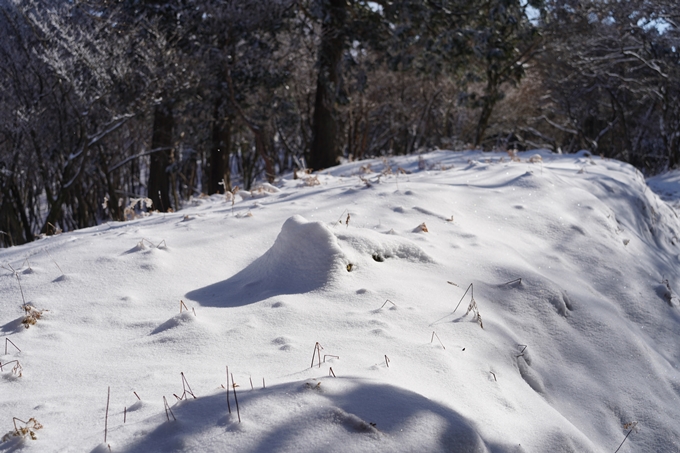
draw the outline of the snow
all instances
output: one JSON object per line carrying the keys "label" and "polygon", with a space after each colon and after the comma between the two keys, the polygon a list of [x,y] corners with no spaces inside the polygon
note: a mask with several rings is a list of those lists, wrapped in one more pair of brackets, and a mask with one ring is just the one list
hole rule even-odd
{"label": "snow", "polygon": [[[673,172],[648,180],[630,165],[587,155],[556,155],[540,150],[510,156],[492,153],[439,151],[421,155],[349,163],[300,179],[288,178],[236,194],[234,203],[222,196],[198,198],[179,213],[162,214],[61,234],[0,251],[0,363],[0,435],[10,434],[0,451],[203,452],[296,452],[301,451],[614,452],[635,422],[639,422],[619,451],[666,452],[680,451],[680,312],[680,262],[678,205],[680,177]],[[12,436],[14,418],[39,421],[41,428],[31,425],[36,438]],[[33,326],[23,327],[22,291],[26,301],[42,313]],[[227,406],[227,365],[237,385],[238,413],[232,391]]]}

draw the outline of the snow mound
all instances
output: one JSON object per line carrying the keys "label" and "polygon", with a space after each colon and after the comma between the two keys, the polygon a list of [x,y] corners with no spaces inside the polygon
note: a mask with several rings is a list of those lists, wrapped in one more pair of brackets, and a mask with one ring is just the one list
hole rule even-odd
{"label": "snow mound", "polygon": [[188,293],[187,297],[206,306],[232,306],[249,304],[279,295],[307,293],[322,288],[332,282],[337,276],[347,272],[349,262],[330,229],[321,222],[309,222],[298,214],[286,220],[273,246],[264,254],[238,273],[227,280]]}

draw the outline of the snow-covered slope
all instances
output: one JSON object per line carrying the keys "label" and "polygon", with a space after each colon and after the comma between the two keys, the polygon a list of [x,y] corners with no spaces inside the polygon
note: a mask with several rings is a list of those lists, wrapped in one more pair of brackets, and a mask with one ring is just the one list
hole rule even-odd
{"label": "snow-covered slope", "polygon": [[[10,363],[0,373],[0,435],[14,430],[12,417],[41,422],[35,440],[10,436],[0,451],[38,451],[217,452],[325,451],[614,452],[637,421],[620,452],[680,452],[680,300],[676,292],[680,285],[680,221],[674,210],[651,191],[639,171],[619,162],[580,155],[560,156],[542,152],[520,153],[519,162],[501,154],[439,152],[416,156],[349,163],[318,174],[238,193],[234,204],[220,196],[196,200],[184,210],[45,238],[29,245],[0,251],[0,303],[1,363],[18,360],[23,369],[21,378]],[[23,326],[22,294],[43,315],[28,330]],[[227,365],[238,387],[227,401]]]}

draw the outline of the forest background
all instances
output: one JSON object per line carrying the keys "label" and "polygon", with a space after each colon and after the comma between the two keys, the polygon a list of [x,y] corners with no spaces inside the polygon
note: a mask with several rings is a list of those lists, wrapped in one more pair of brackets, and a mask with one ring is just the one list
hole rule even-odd
{"label": "forest background", "polygon": [[416,153],[434,149],[476,149],[509,151],[542,148],[567,153],[582,150],[633,164],[648,175],[680,166],[680,5],[676,1],[522,0],[207,0],[203,1],[105,0],[0,0],[0,191],[0,245],[23,244],[43,235],[87,227],[109,220],[123,220],[136,209],[177,210],[191,198],[218,193],[231,194],[287,172],[319,170],[345,160]]}

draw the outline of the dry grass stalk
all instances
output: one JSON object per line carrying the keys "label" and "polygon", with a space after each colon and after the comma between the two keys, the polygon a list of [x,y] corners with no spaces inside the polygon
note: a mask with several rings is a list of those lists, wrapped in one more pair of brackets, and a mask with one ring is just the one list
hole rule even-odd
{"label": "dry grass stalk", "polygon": [[237,410],[237,414],[239,422],[240,423],[241,423],[240,412],[239,406],[236,393],[236,387],[238,387],[238,385],[234,382],[233,373],[231,376],[232,383],[232,387],[235,401]]}
{"label": "dry grass stalk", "polygon": [[323,357],[323,362],[325,363],[326,361],[326,357],[332,357],[338,359],[339,359],[339,356],[327,354],[326,353]]}
{"label": "dry grass stalk", "polygon": [[504,285],[510,285],[515,283],[522,284],[522,278],[518,278],[513,280],[504,283]]}
{"label": "dry grass stalk", "polygon": [[[3,442],[10,440],[13,437],[24,437],[29,436],[32,440],[36,440],[37,438],[35,431],[44,428],[35,418],[31,417],[28,421],[24,421],[16,417],[13,417],[14,432],[13,430],[4,435],[1,440]],[[17,426],[16,421],[18,421],[24,424],[24,426]]]}
{"label": "dry grass stalk", "polygon": [[180,300],[180,315],[182,312],[183,308],[188,311],[188,308],[183,301],[184,300]]}
{"label": "dry grass stalk", "polygon": [[134,392],[133,390],[134,395],[136,396],[139,401],[141,401],[141,399],[135,390]]}
{"label": "dry grass stalk", "polygon": [[104,443],[108,442],[107,441],[108,421],[108,417],[110,398],[110,387],[109,385],[107,392],[107,400],[105,416],[105,424]]}
{"label": "dry grass stalk", "polygon": [[56,261],[49,252],[47,248],[44,249],[44,250],[49,257],[53,262],[58,269],[61,274],[64,275],[65,275],[63,271]]}
{"label": "dry grass stalk", "polygon": [[192,391],[186,378],[183,373],[184,372],[181,372],[183,391],[182,396],[180,397],[175,394],[172,394],[179,400],[181,400],[188,399],[187,394],[191,395],[195,400],[197,398],[196,397]]}
{"label": "dry grass stalk", "polygon": [[332,368],[333,367],[329,367],[329,376],[333,375],[331,376],[335,377],[336,377],[336,376]]}
{"label": "dry grass stalk", "polygon": [[12,374],[16,375],[18,377],[22,377],[23,368],[18,360],[14,360],[9,362],[5,362],[4,364],[0,363],[0,372],[4,371],[4,367],[5,367],[13,363],[15,364],[13,368],[11,370]]}
{"label": "dry grass stalk", "polygon": [[387,355],[384,355],[386,365],[389,369],[389,364],[390,360]]}
{"label": "dry grass stalk", "polygon": [[13,345],[12,346],[20,352],[22,351],[8,338],[6,338],[5,345],[5,355],[9,354],[8,353],[8,343]]}
{"label": "dry grass stalk", "polygon": [[231,413],[231,409],[229,395],[229,381],[230,383],[229,377],[229,373],[228,366],[226,366],[226,370],[227,380],[226,384],[227,384],[226,388],[227,392],[227,399],[228,411],[230,415]]}
{"label": "dry grass stalk", "polygon": [[39,310],[30,304],[25,304],[21,307],[25,310],[25,315],[21,323],[25,328],[29,328],[31,325],[35,325],[42,316],[45,310]]}
{"label": "dry grass stalk", "polygon": [[473,312],[473,320],[477,321],[481,328],[483,328],[483,324],[481,315],[478,308],[476,301],[472,298],[471,301],[466,312],[465,316],[471,312]]}
{"label": "dry grass stalk", "polygon": [[170,421],[170,416],[171,414],[173,418],[176,422],[176,418],[169,405],[165,396],[163,396],[164,406],[166,414],[167,421]]}
{"label": "dry grass stalk", "polygon": [[[474,300],[474,292],[473,283],[471,283],[468,287],[455,308],[453,312],[454,314],[458,308],[469,291],[471,291],[471,300]],[[448,282],[449,283],[456,286],[454,283]]]}
{"label": "dry grass stalk", "polygon": [[441,345],[442,345],[443,349],[446,349],[438,335],[437,335],[435,331],[434,330],[432,334],[431,343],[432,343],[435,337],[437,338]]}
{"label": "dry grass stalk", "polygon": [[380,308],[382,309],[388,302],[392,304],[395,308],[396,306],[396,304],[390,300],[388,300],[390,299],[386,300]]}
{"label": "dry grass stalk", "polygon": [[18,273],[8,262],[8,266],[14,274],[17,280],[22,298],[23,305],[25,306],[26,304],[25,298],[23,290],[18,274]]}
{"label": "dry grass stalk", "polygon": [[628,423],[624,424],[624,429],[628,429],[629,430],[622,442],[619,446],[614,453],[617,453],[621,448],[627,439],[633,431],[637,432],[638,430],[637,426],[639,422],[635,421],[633,421]]}
{"label": "dry grass stalk", "polygon": [[251,386],[251,390],[254,390],[253,382],[252,381],[252,377],[249,377],[250,384]]}
{"label": "dry grass stalk", "polygon": [[320,369],[321,363],[321,356],[320,351],[325,348],[323,348],[320,344],[319,342],[316,342],[314,349],[311,363],[310,367],[312,369],[315,356],[315,354],[318,358],[318,366]]}

